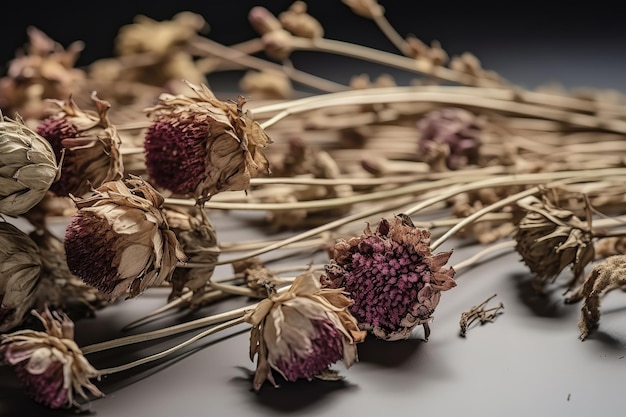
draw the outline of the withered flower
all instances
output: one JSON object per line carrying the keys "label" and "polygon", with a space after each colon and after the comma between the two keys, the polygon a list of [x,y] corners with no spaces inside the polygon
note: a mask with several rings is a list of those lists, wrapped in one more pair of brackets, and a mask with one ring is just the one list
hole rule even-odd
{"label": "withered flower", "polygon": [[616,289],[622,289],[626,288],[626,254],[621,254],[608,257],[600,263],[595,266],[587,276],[581,286],[565,299],[565,303],[573,303],[583,300],[580,318],[578,324],[580,332],[580,339],[583,340],[587,338],[593,329],[598,326],[600,318],[600,306],[601,298],[609,292]]}
{"label": "withered flower", "polygon": [[98,111],[81,110],[71,98],[67,100],[48,100],[56,106],[55,113],[43,120],[37,128],[37,132],[51,143],[58,161],[62,160],[60,178],[49,189],[59,196],[82,196],[106,182],[118,180],[123,177],[123,162],[119,151],[121,140],[114,125],[109,121],[107,114],[111,104],[98,98],[94,91],[91,96]]}
{"label": "withered flower", "polygon": [[278,294],[274,293],[260,302],[254,310],[247,313],[244,318],[247,322],[253,325],[250,340],[250,358],[257,356],[257,367],[253,383],[254,389],[258,391],[266,380],[277,386],[271,370],[277,371],[288,381],[292,382],[301,379],[310,380],[314,378],[338,379],[330,367],[342,358],[348,368],[358,360],[356,344],[363,341],[366,334],[358,329],[356,321],[347,309],[353,302],[338,289],[321,289],[319,281],[312,272],[308,271],[296,277],[288,291]]}
{"label": "withered flower", "polygon": [[88,393],[100,398],[105,395],[89,380],[99,376],[98,372],[87,360],[74,340],[74,324],[64,313],[50,312],[47,308],[40,314],[33,310],[33,314],[39,319],[45,328],[45,332],[30,330],[23,330],[8,334],[0,335],[0,356],[6,364],[12,366],[18,378],[25,386],[27,394],[36,402],[52,409],[76,406],[80,405],[75,400],[76,394],[88,400]]}
{"label": "withered flower", "polygon": [[250,96],[259,99],[286,99],[292,96],[293,91],[290,79],[284,72],[276,70],[268,69],[269,70],[259,71],[251,70],[246,72],[239,82],[239,87]]}
{"label": "withered flower", "polygon": [[35,303],[34,295],[39,283],[43,266],[39,248],[28,235],[10,223],[0,221],[0,332],[6,332],[23,323],[26,315]]}
{"label": "withered flower", "polygon": [[204,265],[191,268],[176,268],[171,277],[172,289],[169,299],[173,299],[182,295],[185,287],[195,293],[201,293],[205,286],[212,277],[221,250],[218,244],[216,232],[206,213],[201,208],[193,207],[186,210],[170,208],[164,210],[165,216],[170,229],[175,233],[183,251],[188,257],[188,263],[200,263]]}
{"label": "withered flower", "polygon": [[324,29],[318,20],[309,14],[307,12],[307,4],[303,1],[297,0],[285,11],[278,14],[278,19],[282,25],[282,27],[297,36],[308,38],[321,38],[324,34]]}
{"label": "withered flower", "polygon": [[148,288],[158,285],[171,277],[178,261],[185,262],[186,258],[173,231],[169,229],[163,210],[164,197],[148,183],[138,177],[130,177],[123,180],[108,182],[95,190],[93,195],[75,199],[78,211],[71,219],[65,231],[65,248],[68,266],[71,272],[88,284],[107,294],[112,301],[126,292],[131,299],[141,294]]}
{"label": "withered flower", "polygon": [[418,120],[417,127],[419,133],[418,142],[418,156],[436,169],[438,164],[443,163],[448,170],[459,170],[469,164],[474,164],[478,161],[482,130],[484,122],[482,118],[462,108],[448,107],[430,111]]}
{"label": "withered flower", "polygon": [[155,184],[174,193],[192,196],[201,201],[206,201],[219,192],[247,190],[251,178],[265,171],[269,173],[269,164],[262,150],[272,142],[258,122],[254,121],[242,108],[246,100],[241,96],[236,104],[219,101],[207,86],[188,84],[196,96],[162,94],[156,106],[146,109],[149,116],[153,117],[153,122],[146,132],[144,145],[147,172]]}
{"label": "withered flower", "polygon": [[541,290],[547,282],[553,282],[557,277],[567,266],[571,266],[573,274],[572,283],[580,278],[586,266],[594,259],[595,253],[590,224],[582,220],[571,211],[559,208],[543,194],[542,199],[531,196],[519,201],[518,205],[527,212],[517,226],[514,236],[517,251],[521,256],[523,261],[536,276],[534,284],[537,290]]}
{"label": "withered flower", "polygon": [[18,51],[15,58],[9,62],[6,76],[0,78],[0,109],[6,114],[16,118],[18,113],[26,119],[39,119],[45,115],[45,99],[50,98],[60,99],[81,91],[87,78],[84,70],[73,68],[85,44],[81,41],[72,42],[67,49],[35,27],[31,26],[27,30],[29,41],[23,50]]}
{"label": "withered flower", "polygon": [[282,24],[276,16],[271,13],[268,9],[262,6],[255,6],[249,11],[248,16],[249,23],[261,36],[261,41],[263,42],[265,53],[270,57],[277,60],[284,60],[290,55],[293,49],[292,41],[293,35],[287,30],[283,28]]}
{"label": "withered flower", "polygon": [[14,120],[4,117],[0,112],[0,214],[15,216],[25,213],[41,201],[51,186],[58,174],[58,167],[54,152],[47,140],[25,125],[21,117]]}
{"label": "withered flower", "polygon": [[370,331],[379,338],[386,340],[396,340],[409,338],[414,327],[420,324],[424,326],[425,338],[429,337],[429,323],[441,297],[441,293],[456,286],[453,268],[443,268],[453,251],[449,251],[432,254],[429,247],[431,234],[428,230],[415,227],[408,216],[398,215],[392,220],[382,219],[374,232],[367,226],[362,235],[345,240],[341,239],[335,244],[330,262],[325,269],[324,285],[334,288],[343,288],[355,303],[349,308],[357,320],[361,329]]}

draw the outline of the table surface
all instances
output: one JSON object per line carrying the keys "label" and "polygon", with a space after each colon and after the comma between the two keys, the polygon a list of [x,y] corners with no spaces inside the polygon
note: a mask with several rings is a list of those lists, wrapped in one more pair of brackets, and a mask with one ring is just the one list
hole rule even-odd
{"label": "table surface", "polygon": [[[358,347],[359,360],[350,370],[337,366],[346,379],[339,382],[306,381],[282,384],[280,388],[265,387],[258,393],[251,391],[251,378],[255,365],[248,357],[248,325],[241,325],[206,338],[168,359],[104,378],[96,383],[107,397],[84,404],[97,417],[137,416],[168,417],[179,415],[189,417],[213,415],[260,416],[292,415],[309,416],[363,415],[372,416],[388,413],[448,416],[518,416],[539,415],[562,416],[623,416],[623,386],[626,382],[626,296],[620,291],[610,292],[603,301],[600,327],[586,341],[580,342],[577,324],[581,305],[564,305],[559,288],[544,296],[535,295],[530,288],[531,275],[515,252],[507,251],[457,273],[457,287],[444,293],[435,313],[428,342],[424,342],[421,328],[416,329],[411,340],[386,342],[370,337]],[[594,49],[594,56],[589,56],[584,48],[575,53],[573,43],[561,50],[545,48],[538,51],[503,46],[499,55],[494,44],[488,62],[505,77],[521,84],[538,84],[544,81],[565,80],[572,85],[622,88],[625,62],[619,49],[611,45]],[[98,312],[96,318],[77,322],[78,342],[83,345],[122,335],[120,329],[126,324],[163,305],[166,294],[163,289],[154,289],[133,300],[125,301]],[[6,368],[0,368],[0,416],[36,415],[41,417],[66,415],[64,411],[49,411],[32,402]],[[251,225],[242,213],[235,212],[210,214],[220,240],[229,242],[266,236],[263,228]],[[465,338],[459,336],[460,314],[495,294],[494,303],[503,302],[504,310],[495,322],[471,328]],[[94,365],[103,367],[134,359],[184,339],[178,337],[155,347],[134,346],[92,356]],[[454,265],[480,249],[453,239],[438,250],[455,249],[449,264]],[[191,318],[175,314],[146,324],[131,332],[142,332]],[[197,317],[244,305],[248,300],[236,299],[192,313]],[[289,257],[275,266],[293,263],[324,262],[324,256]],[[214,273],[215,278],[231,275],[230,266],[219,266]],[[552,69],[549,75],[541,69]]]}

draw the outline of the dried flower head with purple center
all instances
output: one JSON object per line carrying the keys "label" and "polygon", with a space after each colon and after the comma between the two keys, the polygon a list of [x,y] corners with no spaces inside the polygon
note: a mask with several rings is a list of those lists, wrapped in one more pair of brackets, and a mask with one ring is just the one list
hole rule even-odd
{"label": "dried flower head with purple center", "polygon": [[452,170],[458,170],[469,164],[477,163],[478,159],[484,122],[480,117],[462,108],[448,107],[427,112],[417,123],[419,133],[418,154],[421,158],[432,165],[444,162],[446,168]]}
{"label": "dried flower head with purple center", "polygon": [[370,331],[379,338],[387,340],[407,339],[416,325],[424,325],[426,340],[430,334],[428,324],[440,300],[441,292],[453,288],[456,284],[453,278],[455,273],[454,268],[443,268],[453,252],[449,251],[432,254],[429,247],[431,234],[428,230],[415,227],[408,216],[398,215],[392,220],[382,219],[374,232],[367,226],[361,236],[336,242],[330,263],[326,267],[326,274],[323,278],[324,285],[334,288],[343,288],[355,302],[349,309],[359,322],[359,327]]}
{"label": "dried flower head with purple center", "polygon": [[89,380],[99,376],[98,372],[87,360],[74,340],[74,324],[65,314],[56,312],[52,313],[46,308],[41,314],[32,311],[42,323],[46,331],[23,330],[8,334],[0,335],[0,357],[7,365],[12,366],[18,378],[24,385],[27,393],[34,401],[52,409],[76,406],[75,393],[88,400],[88,392],[97,397],[105,395]]}
{"label": "dried flower head with purple center", "polygon": [[110,105],[107,101],[99,100],[94,92],[91,97],[98,111],[82,111],[73,100],[69,99],[65,101],[55,100],[48,100],[56,105],[56,112],[41,122],[37,129],[38,133],[49,141],[53,148],[58,161],[62,161],[60,178],[49,189],[59,196],[83,196],[108,181],[113,181],[121,179],[123,175],[123,162],[119,151],[121,140],[116,129],[110,122],[107,115]]}
{"label": "dried flower head with purple center", "polygon": [[277,371],[288,381],[292,382],[301,379],[310,380],[314,378],[336,379],[337,375],[330,370],[331,365],[343,359],[345,366],[350,367],[357,359],[356,344],[364,340],[365,332],[359,330],[355,318],[349,313],[348,308],[352,301],[344,295],[341,290],[329,289],[322,289],[319,280],[315,278],[311,271],[297,276],[288,291],[279,294],[275,293],[260,302],[256,308],[245,315],[245,320],[252,325],[250,351],[251,359],[257,356],[257,367],[253,383],[254,389],[258,391],[266,380],[277,386],[271,370]]}
{"label": "dried flower head with purple center", "polygon": [[8,331],[23,323],[26,315],[35,303],[35,292],[40,283],[43,267],[43,263],[38,246],[28,235],[10,223],[0,221],[0,332]]}
{"label": "dried flower head with purple center", "polygon": [[88,284],[98,289],[109,296],[111,300],[127,293],[129,297],[136,297],[150,287],[155,286],[170,278],[178,262],[187,260],[173,231],[169,229],[163,209],[164,198],[148,183],[138,177],[130,177],[124,180],[105,183],[90,196],[74,200],[78,211],[72,218],[66,229],[65,236],[65,249],[69,270]]}
{"label": "dried flower head with purple center", "polygon": [[241,96],[237,103],[229,103],[218,100],[212,92],[205,85],[197,86],[189,84],[196,97],[181,95],[162,94],[157,105],[145,110],[154,119],[145,135],[144,149],[147,172],[155,185],[180,195],[191,196],[200,201],[205,201],[221,191],[238,191],[248,189],[251,178],[264,171],[269,173],[269,164],[262,150],[272,142],[259,124],[241,109],[246,101]]}

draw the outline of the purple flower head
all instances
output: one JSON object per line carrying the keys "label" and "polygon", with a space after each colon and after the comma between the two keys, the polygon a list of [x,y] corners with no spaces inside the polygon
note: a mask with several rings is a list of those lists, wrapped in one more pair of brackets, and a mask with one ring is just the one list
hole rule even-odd
{"label": "purple flower head", "polygon": [[141,294],[149,287],[157,285],[170,278],[178,262],[187,260],[174,232],[170,230],[163,211],[164,198],[149,184],[135,176],[128,179],[106,183],[94,191],[92,196],[74,200],[78,210],[66,228],[65,237],[65,252],[69,270],[87,284],[92,286],[109,296],[111,300],[125,294],[132,298]]}
{"label": "purple flower head", "polygon": [[145,161],[148,174],[155,185],[177,194],[194,197],[198,200],[205,201],[215,194],[227,190],[247,190],[252,177],[265,170],[269,172],[269,164],[262,151],[271,141],[259,124],[242,110],[245,101],[242,97],[236,104],[221,101],[204,85],[198,86],[188,83],[197,97],[189,97],[182,95],[163,94],[156,106],[146,109],[147,114],[154,119],[146,132],[144,144]]}
{"label": "purple flower head", "polygon": [[8,365],[13,367],[17,377],[23,384],[27,393],[34,401],[52,409],[75,406],[74,396],[77,394],[86,399],[88,395],[85,389],[97,397],[105,395],[88,380],[99,376],[98,371],[90,365],[74,341],[74,331],[73,322],[63,313],[51,312],[46,308],[42,314],[33,312],[40,320],[44,326],[45,332],[30,330],[23,330],[8,334],[0,335],[0,358]]}
{"label": "purple flower head", "polygon": [[253,325],[251,336],[251,359],[258,355],[258,362],[253,385],[255,390],[259,390],[266,380],[277,386],[272,374],[272,369],[281,374],[286,380],[292,382],[301,379],[311,380],[316,377],[325,377],[333,364],[342,359],[348,368],[357,360],[356,343],[363,341],[366,333],[359,330],[355,318],[349,313],[348,308],[352,301],[342,294],[341,290],[329,289],[322,289],[319,280],[310,272],[297,276],[288,292],[272,295],[260,302],[255,310],[247,314],[245,318],[247,322]]}
{"label": "purple flower head", "polygon": [[91,97],[97,107],[97,111],[82,111],[71,98],[65,101],[49,100],[57,106],[57,112],[43,120],[37,128],[37,133],[49,141],[61,166],[61,174],[58,180],[53,183],[49,190],[60,196],[82,196],[106,182],[120,179],[123,174],[123,163],[119,150],[121,140],[115,128],[110,122],[107,115],[110,105],[107,101],[99,100],[94,92]]}
{"label": "purple flower head", "polygon": [[440,293],[455,286],[454,275],[455,271],[451,268],[443,268],[451,255],[452,251],[432,254],[429,247],[431,234],[428,230],[415,227],[408,216],[399,215],[392,220],[382,219],[374,233],[368,226],[361,236],[337,242],[334,247],[334,254],[326,268],[325,285],[334,288],[343,288],[355,302],[349,309],[357,320],[361,329],[368,330],[378,337],[387,340],[405,339],[409,337],[413,328],[419,324],[424,325],[427,339],[429,330],[427,325],[440,299]]}
{"label": "purple flower head", "polygon": [[478,161],[483,125],[482,119],[470,112],[461,108],[442,108],[429,112],[418,121],[417,126],[420,135],[418,145],[418,155],[425,160],[433,158],[440,152],[437,148],[442,145],[446,146],[446,167],[451,170],[458,170],[468,164],[472,164]]}

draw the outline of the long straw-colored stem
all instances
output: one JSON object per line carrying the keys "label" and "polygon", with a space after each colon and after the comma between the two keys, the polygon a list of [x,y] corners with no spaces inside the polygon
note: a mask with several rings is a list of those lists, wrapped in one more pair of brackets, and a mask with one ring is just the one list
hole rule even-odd
{"label": "long straw-colored stem", "polygon": [[244,322],[244,318],[240,317],[215,326],[198,334],[179,344],[156,354],[151,355],[129,363],[115,367],[103,369],[98,371],[99,376],[108,375],[124,371],[157,360],[161,359],[183,348],[192,344],[201,339]]}

